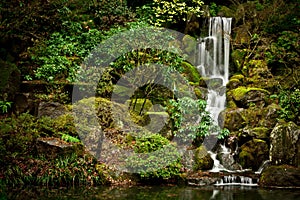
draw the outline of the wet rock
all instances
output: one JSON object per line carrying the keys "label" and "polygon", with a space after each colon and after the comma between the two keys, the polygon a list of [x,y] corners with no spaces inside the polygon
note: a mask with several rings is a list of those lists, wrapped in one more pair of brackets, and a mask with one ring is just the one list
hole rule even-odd
{"label": "wet rock", "polygon": [[270,159],[272,163],[277,165],[284,164],[292,165],[298,167],[300,166],[300,128],[293,122],[278,122],[275,127],[271,133],[270,137],[271,141],[270,155]]}
{"label": "wet rock", "polygon": [[222,87],[223,83],[223,79],[219,78],[213,78],[206,80],[207,87],[210,89],[216,89],[220,87]]}
{"label": "wet rock", "polygon": [[67,111],[66,107],[62,104],[57,102],[40,102],[38,108],[38,116],[39,118],[43,116],[47,116],[52,118],[56,118],[66,113]]}
{"label": "wet rock", "polygon": [[260,186],[269,187],[300,187],[300,168],[292,167],[294,166],[285,165],[282,165],[278,166],[270,166],[265,168],[262,172],[259,183]]}
{"label": "wet rock", "polygon": [[229,170],[241,170],[242,168],[242,166],[236,162],[235,157],[235,155],[234,154],[229,152],[225,153],[223,152],[221,152],[217,154],[217,158],[224,167],[225,168]]}
{"label": "wet rock", "polygon": [[239,162],[244,169],[251,169],[254,171],[258,170],[259,168],[265,160],[268,160],[269,156],[269,151],[267,143],[265,141],[258,139],[254,139],[247,142],[240,147],[239,154],[238,153],[239,158]]}

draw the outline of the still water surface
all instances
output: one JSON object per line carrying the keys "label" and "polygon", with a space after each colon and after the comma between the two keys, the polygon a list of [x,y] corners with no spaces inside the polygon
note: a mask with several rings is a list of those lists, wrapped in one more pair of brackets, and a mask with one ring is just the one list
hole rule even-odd
{"label": "still water surface", "polygon": [[0,199],[46,199],[91,199],[132,200],[163,200],[167,199],[176,200],[270,200],[300,200],[300,189],[264,189],[253,187],[235,187],[231,186],[215,187],[198,187],[164,186],[133,186],[131,187],[116,187],[80,188],[68,188],[53,189],[29,188],[22,190],[10,190],[0,194]]}

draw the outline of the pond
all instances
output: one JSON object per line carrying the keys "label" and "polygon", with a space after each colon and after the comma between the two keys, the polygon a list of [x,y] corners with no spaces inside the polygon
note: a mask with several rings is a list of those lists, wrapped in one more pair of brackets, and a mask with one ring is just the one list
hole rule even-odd
{"label": "pond", "polygon": [[0,194],[0,199],[48,199],[103,199],[126,200],[128,199],[133,200],[162,200],[166,199],[181,200],[244,200],[281,200],[285,199],[292,200],[300,199],[300,189],[264,189],[253,187],[230,186],[214,187],[198,187],[176,186],[132,186],[130,187],[98,187],[88,188],[84,187],[80,188],[62,188],[58,189],[40,188],[28,188],[21,190],[9,190],[8,192]]}

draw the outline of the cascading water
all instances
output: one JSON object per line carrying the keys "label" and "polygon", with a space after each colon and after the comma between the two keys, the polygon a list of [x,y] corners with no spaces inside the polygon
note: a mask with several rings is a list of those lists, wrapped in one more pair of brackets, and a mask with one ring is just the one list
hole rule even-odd
{"label": "cascading water", "polygon": [[[221,111],[225,109],[226,99],[226,84],[228,83],[229,73],[229,57],[230,45],[231,23],[232,19],[223,17],[212,17],[209,21],[209,32],[208,37],[200,38],[198,44],[197,67],[201,74],[204,79],[206,80],[208,92],[207,99],[207,110],[210,114],[216,125],[223,127],[223,125],[218,121],[218,117]],[[217,133],[211,133],[211,136],[206,138],[204,142],[208,150],[212,149],[217,140],[216,135]],[[214,160],[214,172],[226,169],[215,159],[216,155],[210,152],[212,157]]]}
{"label": "cascading water", "polygon": [[229,59],[230,43],[231,23],[232,19],[223,17],[211,17],[209,23],[209,36],[204,38],[199,38],[198,51],[198,65],[197,67],[201,74],[207,81],[208,91],[207,104],[207,109],[211,114],[211,116],[216,123],[220,126],[223,126],[218,123],[218,117],[220,112],[225,109],[226,98],[225,91],[226,84],[228,83],[229,71]]}

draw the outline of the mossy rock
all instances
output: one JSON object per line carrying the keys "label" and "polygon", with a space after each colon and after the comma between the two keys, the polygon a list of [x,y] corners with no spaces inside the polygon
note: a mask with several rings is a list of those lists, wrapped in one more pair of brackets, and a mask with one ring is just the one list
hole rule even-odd
{"label": "mossy rock", "polygon": [[[282,165],[278,166],[269,166],[263,170],[259,180],[259,185],[265,187],[300,187],[300,168],[293,167],[288,165]],[[284,197],[286,199],[290,199],[292,198],[288,198]]]}
{"label": "mossy rock", "polygon": [[270,133],[270,129],[266,127],[255,127],[253,128],[244,128],[242,132],[242,133],[239,134],[239,137],[243,137],[247,138],[250,137],[258,139],[268,140],[269,138]]}
{"label": "mossy rock", "polygon": [[149,123],[145,126],[144,127],[148,130],[153,133],[158,133],[168,138],[172,136],[170,135],[169,131],[171,130],[171,122],[169,119],[169,114],[166,112],[147,112],[146,115],[149,116]]}
{"label": "mossy rock", "polygon": [[231,78],[227,84],[227,88],[231,90],[236,88],[242,85],[242,82],[238,79]]}
{"label": "mossy rock", "polygon": [[230,79],[236,79],[240,81],[243,81],[245,78],[245,76],[241,74],[237,74],[233,75]]}
{"label": "mossy rock", "polygon": [[184,51],[190,55],[190,53],[194,52],[196,48],[197,42],[195,38],[188,35],[185,35],[182,40],[182,42],[184,46]]}
{"label": "mossy rock", "polygon": [[128,88],[120,85],[115,85],[114,88],[113,93],[115,97],[114,96],[114,100],[116,100],[116,101],[121,103],[125,101],[131,97],[128,95],[132,93],[132,88]]}
{"label": "mossy rock", "polygon": [[194,92],[197,98],[200,99],[202,98],[202,93],[200,89],[198,88],[194,88]]}
{"label": "mossy rock", "polygon": [[182,62],[183,72],[184,74],[190,82],[198,83],[201,77],[200,73],[199,72],[196,67],[187,62]]}
{"label": "mossy rock", "polygon": [[270,159],[273,164],[285,164],[292,165],[298,167],[300,167],[300,127],[298,126],[293,122],[289,122],[279,121],[273,129],[270,135],[271,142],[270,155]]}
{"label": "mossy rock", "polygon": [[269,92],[267,90],[260,88],[246,87],[242,86],[237,88],[233,90],[232,91],[232,95],[235,100],[238,101],[242,100],[247,93],[251,91],[258,91],[269,94]]}
{"label": "mossy rock", "polygon": [[202,145],[196,149],[194,157],[195,162],[193,168],[195,170],[208,170],[212,169],[214,163],[212,159],[208,153],[205,147],[205,146]]}
{"label": "mossy rock", "polygon": [[199,86],[202,87],[207,88],[207,82],[208,78],[202,77],[201,77],[199,81]]}
{"label": "mossy rock", "polygon": [[222,112],[221,113],[220,117],[223,119],[224,123],[224,128],[226,128],[230,131],[236,131],[244,127],[245,124],[247,120],[245,117],[245,109],[241,108],[228,108]]}
{"label": "mossy rock", "polygon": [[262,109],[261,115],[262,117],[260,121],[259,122],[258,126],[266,127],[267,128],[272,129],[276,124],[278,120],[277,120],[279,116],[278,112],[281,108],[278,104],[274,103],[273,103]]}
{"label": "mossy rock", "polygon": [[239,86],[241,87],[235,88],[237,89],[230,90],[228,94],[231,95],[233,99],[239,107],[248,108],[251,106],[263,107],[266,105],[267,101],[267,97],[269,94],[270,93],[266,90],[261,88],[249,87]]}
{"label": "mossy rock", "polygon": [[239,156],[239,162],[244,169],[251,169],[255,171],[259,169],[259,168],[265,160],[268,160],[269,156],[269,149],[267,143],[263,140],[258,139],[254,139],[247,142],[240,147],[240,152],[238,156]]}

